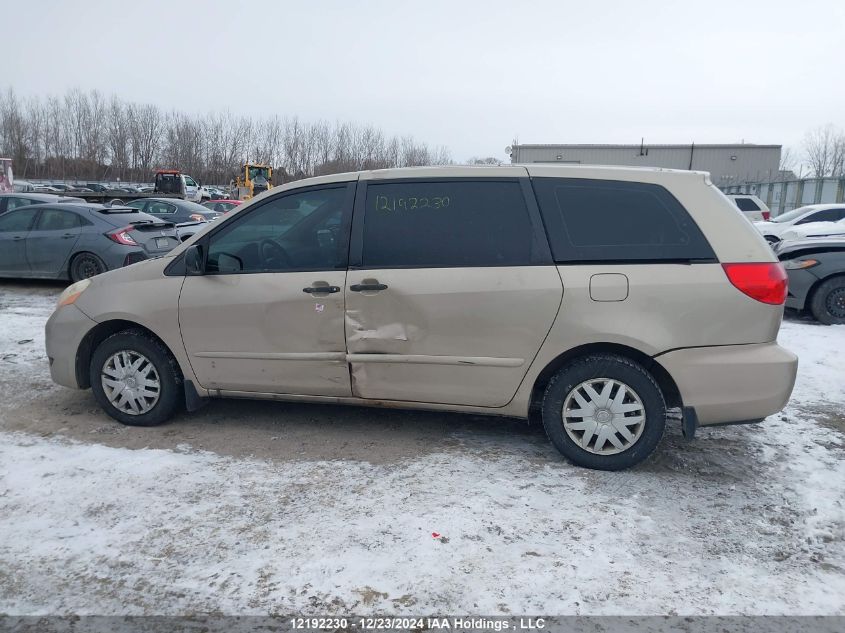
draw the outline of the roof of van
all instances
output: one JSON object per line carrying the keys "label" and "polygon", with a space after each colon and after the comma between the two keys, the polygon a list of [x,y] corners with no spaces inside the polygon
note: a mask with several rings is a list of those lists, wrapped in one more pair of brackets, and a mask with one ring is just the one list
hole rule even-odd
{"label": "roof of van", "polygon": [[489,177],[512,177],[527,176],[612,179],[616,177],[621,180],[635,181],[641,178],[645,181],[652,182],[664,177],[673,178],[698,178],[709,182],[709,172],[680,170],[656,167],[634,167],[630,166],[571,164],[562,165],[554,164],[505,164],[500,166],[476,165],[455,165],[393,168],[340,173],[321,176],[290,182],[262,193],[261,197],[284,190],[319,184],[343,182],[358,180],[378,180],[412,178]]}

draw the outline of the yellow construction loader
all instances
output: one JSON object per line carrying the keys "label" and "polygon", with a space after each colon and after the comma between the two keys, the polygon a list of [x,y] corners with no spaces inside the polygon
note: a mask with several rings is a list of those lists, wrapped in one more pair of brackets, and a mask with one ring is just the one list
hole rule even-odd
{"label": "yellow construction loader", "polygon": [[249,163],[245,163],[241,169],[239,174],[234,181],[236,196],[237,200],[248,200],[261,193],[273,187],[272,180],[272,167],[268,165]]}

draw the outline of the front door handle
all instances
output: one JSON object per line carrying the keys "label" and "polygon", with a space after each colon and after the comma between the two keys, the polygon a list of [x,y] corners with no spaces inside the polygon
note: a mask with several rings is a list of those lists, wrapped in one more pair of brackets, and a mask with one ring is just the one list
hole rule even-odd
{"label": "front door handle", "polygon": [[350,291],[358,292],[367,291],[381,291],[386,289],[389,287],[385,284],[379,283],[365,283],[363,284],[354,284],[349,287]]}
{"label": "front door handle", "polygon": [[326,293],[328,294],[340,292],[340,287],[336,286],[315,286],[303,288],[303,292],[310,294],[317,293]]}

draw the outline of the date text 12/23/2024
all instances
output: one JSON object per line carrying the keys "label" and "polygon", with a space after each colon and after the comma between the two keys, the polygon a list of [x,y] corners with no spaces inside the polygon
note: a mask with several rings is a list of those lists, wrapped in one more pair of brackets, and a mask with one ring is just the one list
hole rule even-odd
{"label": "date text 12/23/2024", "polygon": [[546,622],[545,618],[531,617],[494,617],[490,618],[466,616],[449,617],[300,617],[290,618],[291,630],[317,631],[324,630],[400,631],[423,630],[478,631],[537,630],[545,629]]}

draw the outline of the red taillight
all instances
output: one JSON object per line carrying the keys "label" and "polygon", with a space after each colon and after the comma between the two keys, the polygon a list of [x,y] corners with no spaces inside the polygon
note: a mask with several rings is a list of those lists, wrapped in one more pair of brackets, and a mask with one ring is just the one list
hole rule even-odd
{"label": "red taillight", "polygon": [[770,211],[768,211],[764,210],[763,212],[762,210],[762,216],[764,221],[769,221],[770,219]]}
{"label": "red taillight", "polygon": [[133,230],[132,225],[104,234],[110,239],[118,244],[136,246],[137,242],[129,235],[129,231]]}
{"label": "red taillight", "polygon": [[784,303],[787,292],[787,276],[782,264],[774,262],[770,263],[733,263],[721,264],[731,283],[742,292],[755,300],[772,305],[780,305]]}
{"label": "red taillight", "polygon": [[190,217],[191,219],[196,221],[199,222],[204,222],[206,221],[206,217],[200,214],[191,214]]}

